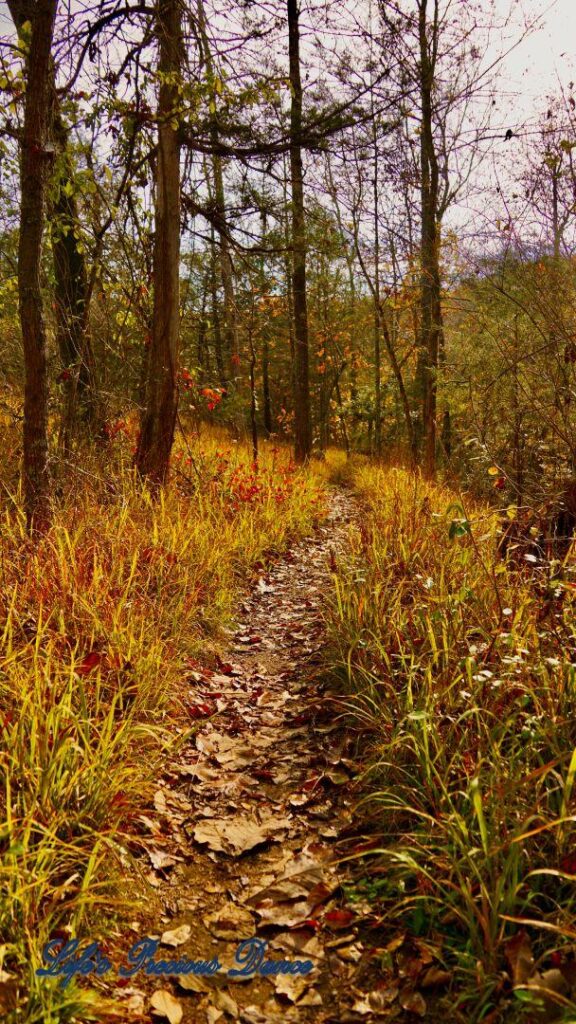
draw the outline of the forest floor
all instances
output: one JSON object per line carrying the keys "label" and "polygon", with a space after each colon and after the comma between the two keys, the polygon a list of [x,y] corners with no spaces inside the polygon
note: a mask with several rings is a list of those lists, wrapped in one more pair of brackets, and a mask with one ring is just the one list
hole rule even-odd
{"label": "forest floor", "polygon": [[[327,693],[321,673],[326,636],[321,609],[331,583],[331,571],[359,512],[355,500],[342,491],[331,490],[328,516],[314,533],[283,555],[260,579],[244,602],[230,649],[214,671],[198,663],[183,680],[183,704],[193,716],[216,712],[180,750],[159,781],[153,804],[143,821],[150,833],[146,885],[146,920],[134,920],[120,940],[126,951],[145,935],[159,941],[154,959],[212,960],[217,955],[223,968],[210,978],[191,974],[160,983],[139,973],[133,983],[108,993],[122,1002],[128,1015],[152,1013],[168,1021],[198,1022],[237,1019],[253,1024],[293,1021],[338,1022],[381,1019],[376,1011],[394,999],[399,991],[370,991],[375,979],[369,949],[359,936],[359,925],[371,907],[359,901],[347,906],[343,886],[351,880],[350,869],[340,862],[339,842],[350,830],[352,818],[355,730],[343,728],[333,694]],[[313,969],[306,975],[227,977],[228,967],[242,968],[235,951],[241,942],[256,937],[267,944],[265,960],[312,961]],[[132,878],[126,896],[135,895]]]}
{"label": "forest floor", "polygon": [[[456,1024],[513,1024],[576,1019],[575,871],[576,690],[575,567],[504,563],[496,555],[498,516],[490,506],[406,470],[334,454],[305,471],[296,471],[280,451],[266,451],[256,473],[245,450],[216,438],[197,444],[176,485],[155,503],[120,471],[113,486],[65,495],[49,535],[33,548],[22,538],[18,518],[5,513],[4,647],[0,670],[5,797],[0,896],[0,1013],[8,1024],[86,1022],[201,1024],[239,1020],[245,1024],[452,1021]],[[95,944],[113,967],[62,986],[59,969],[37,972],[49,942],[61,952],[68,940]]]}

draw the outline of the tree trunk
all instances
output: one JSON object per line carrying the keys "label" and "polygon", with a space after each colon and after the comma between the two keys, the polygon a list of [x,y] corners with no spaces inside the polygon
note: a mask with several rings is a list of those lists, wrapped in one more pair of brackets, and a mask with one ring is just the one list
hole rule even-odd
{"label": "tree trunk", "polygon": [[437,377],[441,324],[441,299],[439,253],[440,234],[438,220],[439,174],[433,132],[432,92],[434,81],[434,56],[437,31],[437,0],[434,1],[435,17],[433,28],[432,53],[429,47],[427,28],[427,0],[419,0],[420,90],[422,122],[421,132],[421,337],[423,388],[424,472],[432,478],[436,472],[437,412]]}
{"label": "tree trunk", "polygon": [[269,438],[273,431],[273,425],[269,373],[269,344],[266,336],[263,341],[262,362],[263,411],[263,416],[265,431]]}
{"label": "tree trunk", "polygon": [[229,376],[232,382],[238,376],[239,355],[238,334],[234,280],[234,271],[227,231],[225,198],[222,159],[218,153],[219,133],[217,119],[217,93],[213,62],[207,33],[203,0],[197,0],[198,26],[205,64],[210,106],[210,135],[213,148],[212,163],[214,186],[214,211],[218,227],[220,262],[220,269],[224,298],[222,330],[230,367]]}
{"label": "tree trunk", "polygon": [[89,288],[85,257],[74,234],[80,222],[75,194],[68,194],[66,187],[72,180],[72,168],[68,148],[68,134],[57,106],[58,100],[54,92],[53,107],[53,136],[59,150],[62,164],[51,221],[52,246],[55,278],[56,330],[59,351],[64,373],[65,399],[62,421],[63,446],[67,449],[79,415],[88,426],[93,436],[102,438],[105,419],[103,404],[98,394],[95,362],[89,329]]}
{"label": "tree trunk", "polygon": [[[68,149],[68,133],[61,113],[59,99],[56,89],[54,65],[50,60],[49,103],[50,109],[47,133],[61,154],[62,165],[58,183],[58,194],[50,220],[56,285],[55,293],[57,328],[57,340],[64,369],[73,371],[64,380],[66,396],[63,417],[63,436],[69,435],[72,430],[77,398],[94,435],[103,437],[104,410],[97,396],[94,359],[88,328],[88,284],[84,254],[78,251],[77,242],[72,233],[79,220],[75,195],[66,194],[63,186],[72,181],[72,167]],[[11,0],[10,7],[18,31],[29,18],[28,5],[20,0]]]}
{"label": "tree trunk", "polygon": [[211,273],[210,278],[211,300],[211,307],[213,330],[215,363],[217,368],[220,385],[224,392],[228,387],[228,378],[224,362],[221,326],[218,305],[217,283],[216,272],[216,258],[215,235],[213,225],[211,228]]}
{"label": "tree trunk", "polygon": [[[40,278],[43,234],[46,214],[46,184],[53,154],[46,150],[50,116],[51,56],[57,0],[37,0],[30,14],[31,34],[25,69],[26,90],[21,149],[21,193],[18,267],[19,307],[25,366],[23,452],[24,505],[29,531],[42,531],[49,523],[48,418],[47,343]],[[10,9],[18,27],[17,8],[11,4]]]}
{"label": "tree trunk", "polygon": [[176,422],[178,397],[177,382],[180,326],[179,303],[180,268],[180,148],[178,134],[179,91],[177,83],[181,68],[181,5],[179,0],[159,0],[157,22],[159,57],[158,149],[156,162],[155,203],[156,219],[153,264],[154,292],[152,333],[150,346],[145,401],[135,462],[137,470],[155,486],[166,483]]}
{"label": "tree trunk", "polygon": [[256,352],[254,342],[254,297],[253,297],[248,337],[250,356],[250,417],[252,448],[252,455],[254,467],[258,468],[258,445],[257,412],[256,377]]}
{"label": "tree trunk", "polygon": [[299,37],[299,12],[297,0],[287,0],[289,43],[289,59],[291,94],[290,131],[290,160],[292,203],[292,289],[294,316],[295,357],[294,361],[295,447],[295,460],[300,463],[307,461],[311,454],[312,438],[310,408],[308,330],[306,277],[306,251],[301,134],[302,126],[302,88],[300,70]]}
{"label": "tree trunk", "polygon": [[374,257],[374,311],[373,318],[375,417],[374,452],[378,458],[381,454],[382,397],[381,378],[381,358],[380,335],[381,306],[380,299],[380,259],[379,200],[378,175],[379,170],[377,130],[374,109],[374,97],[372,91],[371,95],[372,107],[372,122],[374,154],[373,203]]}
{"label": "tree trunk", "polygon": [[[291,241],[290,220],[288,213],[288,181],[287,162],[284,154],[283,163],[283,189],[282,222],[285,247],[285,257],[283,263],[283,269],[285,281],[290,359],[291,384],[292,396],[295,396],[295,349],[294,326],[294,316],[292,278]],[[281,406],[287,408],[284,401]]]}

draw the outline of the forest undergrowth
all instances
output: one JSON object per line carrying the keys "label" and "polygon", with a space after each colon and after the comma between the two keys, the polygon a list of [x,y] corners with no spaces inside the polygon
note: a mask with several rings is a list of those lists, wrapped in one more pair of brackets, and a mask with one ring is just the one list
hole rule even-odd
{"label": "forest undergrowth", "polygon": [[38,542],[27,537],[18,495],[5,494],[2,513],[0,564],[0,705],[2,793],[0,847],[0,968],[1,1016],[26,991],[26,1021],[70,1020],[82,1008],[81,1020],[90,1019],[89,994],[48,985],[35,974],[46,941],[89,933],[88,926],[95,915],[126,916],[126,898],[119,898],[115,883],[139,845],[134,826],[165,753],[186,737],[174,732],[178,680],[199,654],[214,655],[249,578],[296,539],[310,531],[324,510],[319,481],[293,467],[287,450],[263,445],[257,470],[248,447],[215,433],[175,448],[172,484],[155,500],[132,473],[129,428],[121,428],[103,470],[96,457],[88,457],[65,480],[49,531]]}
{"label": "forest undergrowth", "polygon": [[[49,532],[38,541],[27,537],[17,495],[6,496],[2,516],[0,665],[3,797],[1,846],[2,996],[6,1012],[15,991],[26,988],[28,1021],[105,1019],[88,990],[49,987],[35,975],[46,941],[89,933],[90,921],[129,912],[116,886],[138,848],[137,821],[163,758],[187,736],[174,728],[179,678],[198,658],[216,659],[247,583],[290,544],[310,532],[325,513],[326,484],[353,487],[363,513],[350,531],[348,552],[334,561],[326,669],[335,673],[343,713],[362,725],[359,824],[365,841],[355,844],[356,880],[345,893],[350,905],[370,903],[372,924],[385,937],[381,977],[402,970],[398,958],[412,938],[434,958],[437,1005],[449,1007],[456,1021],[576,1020],[574,784],[576,776],[576,642],[570,554],[565,565],[539,570],[530,563],[510,565],[496,556],[498,518],[493,509],[411,472],[333,453],[307,470],[295,470],[283,446],[263,445],[257,470],[248,447],[216,433],[182,443],[175,453],[172,484],[155,500],[132,473],[129,431],[121,430],[105,473],[88,457],[60,493]],[[416,988],[428,961],[410,960]]]}
{"label": "forest undergrowth", "polygon": [[405,934],[424,942],[444,964],[445,1005],[457,1020],[576,1020],[574,938],[576,861],[574,784],[576,773],[576,639],[574,621],[574,583],[570,553],[565,564],[538,570],[530,561],[508,564],[496,556],[497,515],[488,507],[401,469],[388,469],[358,461],[337,469],[336,478],[355,488],[363,507],[359,530],[352,535],[348,557],[338,567],[330,624],[337,675],[344,687],[344,710],[362,723],[366,740],[365,794],[361,809],[368,841],[358,854],[360,877],[353,897],[373,900],[375,916],[392,936]]}

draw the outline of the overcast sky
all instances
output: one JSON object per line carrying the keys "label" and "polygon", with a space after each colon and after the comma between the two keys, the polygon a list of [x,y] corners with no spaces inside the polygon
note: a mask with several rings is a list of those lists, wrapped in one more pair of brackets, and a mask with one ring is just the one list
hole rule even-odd
{"label": "overcast sky", "polygon": [[539,18],[542,27],[528,34],[513,52],[507,56],[501,70],[501,89],[508,97],[511,112],[516,113],[518,121],[533,120],[533,114],[539,112],[544,105],[548,94],[557,92],[559,81],[565,86],[572,80],[576,81],[576,0],[515,0],[496,0],[495,7],[498,17],[505,18],[511,9],[516,8],[514,21],[518,24],[520,11],[524,11],[531,22]]}

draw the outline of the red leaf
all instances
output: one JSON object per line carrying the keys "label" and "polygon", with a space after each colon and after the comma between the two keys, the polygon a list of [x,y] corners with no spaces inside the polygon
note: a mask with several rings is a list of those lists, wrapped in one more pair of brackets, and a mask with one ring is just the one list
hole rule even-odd
{"label": "red leaf", "polygon": [[92,651],[87,654],[79,665],[77,665],[75,670],[77,674],[83,676],[87,675],[103,663],[105,657],[103,653],[96,651]]}
{"label": "red leaf", "polygon": [[576,852],[572,852],[572,853],[565,855],[562,859],[560,863],[561,870],[567,874],[576,874]]}
{"label": "red leaf", "polygon": [[353,920],[355,916],[352,911],[343,909],[344,910],[338,909],[328,912],[325,916],[325,921],[332,930],[336,930],[347,929]]}
{"label": "red leaf", "polygon": [[200,703],[202,704],[188,705],[188,709],[190,716],[194,719],[198,719],[212,715],[215,711],[215,706],[208,703]]}

